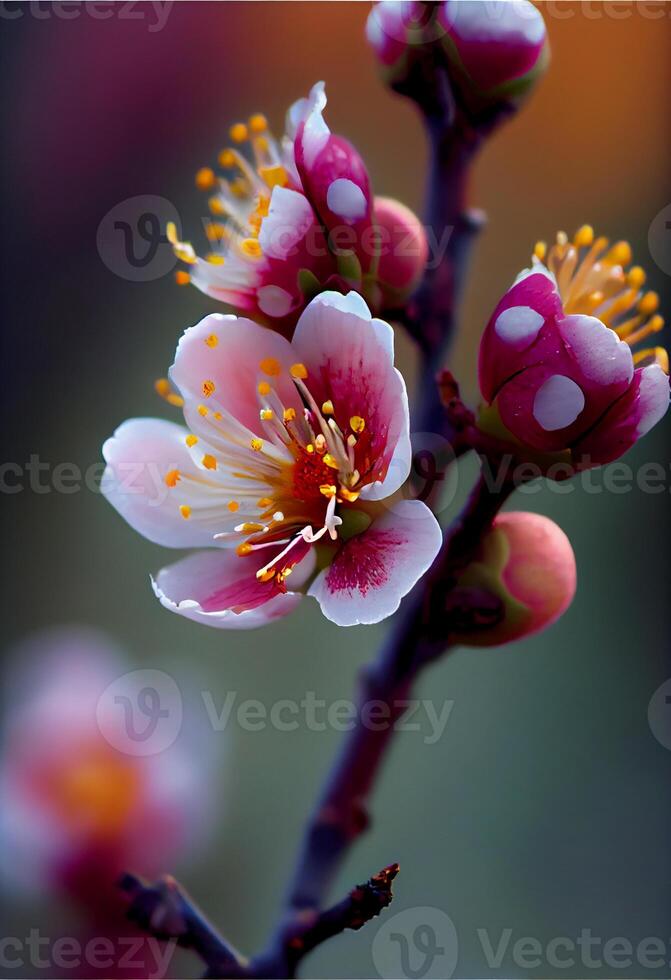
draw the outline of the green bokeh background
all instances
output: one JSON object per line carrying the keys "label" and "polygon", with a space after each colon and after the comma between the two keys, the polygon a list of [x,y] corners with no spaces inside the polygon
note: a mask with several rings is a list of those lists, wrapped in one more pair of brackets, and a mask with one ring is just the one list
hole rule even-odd
{"label": "green bokeh background", "polygon": [[[175,4],[162,31],[149,32],[150,5],[138,5],[146,20],[36,18],[27,10],[2,25],[7,149],[3,169],[6,300],[3,362],[9,461],[73,462],[84,470],[99,461],[101,443],[124,418],[140,415],[176,416],[152,392],[153,379],[165,373],[181,331],[214,305],[193,290],[176,288],[170,276],[138,284],[111,273],[96,250],[96,229],[111,207],[138,194],[159,194],[176,204],[185,228],[197,232],[203,207],[191,174],[214,157],[231,122],[262,109],[279,130],[285,108],[319,77],[327,81],[329,124],[352,139],[366,158],[376,189],[420,208],[426,150],[412,109],[387,93],[377,79],[362,33],[368,4],[313,3]],[[393,910],[432,905],[448,912],[459,934],[458,977],[613,976],[612,967],[524,970],[507,958],[498,970],[488,966],[475,930],[549,939],[590,929],[600,938],[661,936],[671,951],[670,752],[655,740],[647,724],[648,700],[669,674],[669,418],[626,457],[634,471],[649,460],[661,462],[667,474],[663,493],[612,492],[605,473],[593,478],[594,493],[545,487],[509,505],[548,514],[567,531],[577,555],[580,589],[564,619],[545,634],[501,651],[457,651],[424,674],[417,697],[455,701],[444,736],[431,746],[411,731],[395,741],[373,803],[373,827],[348,857],[336,895],[393,860],[402,864]],[[668,201],[670,7],[661,19],[586,16],[584,4],[562,4],[548,18],[554,65],[529,107],[486,148],[477,166],[472,198],[490,218],[475,258],[453,363],[469,398],[476,398],[475,364],[479,331],[501,292],[525,263],[534,240],[589,220],[603,233],[629,239],[669,313],[669,276],[649,257],[647,227]],[[37,493],[27,490],[4,497],[4,638],[8,650],[29,632],[58,623],[84,623],[107,631],[127,649],[130,667],[152,665],[171,672],[184,691],[186,711],[203,715],[202,689],[221,704],[227,691],[271,705],[280,698],[350,698],[358,668],[371,658],[390,625],[341,631],[326,621],[312,602],[269,630],[239,634],[206,629],[164,612],[152,596],[147,574],[175,556],[137,536],[95,492]],[[174,870],[239,948],[252,952],[261,946],[278,909],[304,821],[342,736],[336,731],[248,732],[234,722],[215,733],[221,813],[203,859]],[[305,976],[376,977],[371,948],[378,922],[323,946],[306,964]],[[47,895],[35,906],[7,893],[8,935],[23,935],[32,925],[57,935],[69,913]],[[475,476],[469,459],[459,469],[455,498],[441,516],[447,522]],[[398,337],[401,364],[412,377],[415,356],[408,340]],[[617,976],[668,976],[634,965]]]}

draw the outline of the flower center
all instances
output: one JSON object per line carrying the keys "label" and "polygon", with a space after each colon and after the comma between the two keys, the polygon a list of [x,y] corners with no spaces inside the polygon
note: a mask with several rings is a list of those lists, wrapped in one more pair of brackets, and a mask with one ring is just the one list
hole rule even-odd
{"label": "flower center", "polygon": [[[660,297],[653,291],[642,291],[647,276],[641,266],[632,266],[632,251],[628,242],[620,241],[609,247],[609,240],[604,237],[595,237],[592,227],[585,225],[576,232],[572,242],[563,231],[557,234],[555,243],[548,249],[545,242],[537,242],[534,251],[534,261],[543,262],[555,277],[566,314],[584,314],[596,316],[632,348],[663,329],[664,319],[657,313]],[[634,356],[634,362],[638,367],[657,362],[667,374],[669,370],[668,354],[663,347],[651,347],[638,351]]]}

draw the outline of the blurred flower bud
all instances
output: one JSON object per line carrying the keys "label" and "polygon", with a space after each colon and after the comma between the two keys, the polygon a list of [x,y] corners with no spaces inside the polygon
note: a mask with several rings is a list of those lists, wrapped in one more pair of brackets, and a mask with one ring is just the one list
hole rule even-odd
{"label": "blurred flower bud", "polygon": [[393,309],[402,304],[418,285],[422,277],[428,257],[428,244],[424,228],[415,214],[407,207],[394,199],[377,196],[374,201],[374,219],[380,238],[380,255],[377,271],[377,280],[382,292],[382,308]]}
{"label": "blurred flower bud", "polygon": [[458,579],[457,588],[479,594],[488,593],[499,600],[503,608],[502,618],[494,625],[453,635],[456,642],[469,646],[497,646],[540,632],[556,621],[566,610],[574,597],[576,586],[576,564],[571,544],[563,531],[547,517],[527,512],[512,512],[499,515],[481,544],[479,554]]}
{"label": "blurred flower bud", "polygon": [[366,25],[366,36],[377,57],[383,75],[388,82],[400,82],[406,78],[410,67],[412,57],[425,47],[427,41],[425,19],[425,4],[416,0],[380,0],[371,10]]}
{"label": "blurred flower bud", "polygon": [[549,51],[544,20],[539,10],[528,0],[445,0],[440,7],[438,19],[444,31],[442,43],[451,67],[452,82],[461,92],[467,103],[515,102],[527,93],[547,65]]}

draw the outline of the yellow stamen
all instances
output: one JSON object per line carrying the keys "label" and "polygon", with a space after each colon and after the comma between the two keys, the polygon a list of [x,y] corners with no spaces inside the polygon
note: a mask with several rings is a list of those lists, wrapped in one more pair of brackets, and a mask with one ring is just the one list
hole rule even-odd
{"label": "yellow stamen", "polygon": [[537,241],[534,247],[533,255],[542,262],[545,258],[547,253],[547,246],[546,242],[542,241]]}
{"label": "yellow stamen", "polygon": [[226,229],[224,225],[219,222],[210,222],[205,229],[205,234],[209,241],[218,241],[224,237],[226,233]]}
{"label": "yellow stamen", "polygon": [[323,403],[322,408],[322,413],[325,415],[334,415],[334,408],[332,400],[328,400]]}
{"label": "yellow stamen", "polygon": [[251,545],[247,543],[242,543],[236,548],[236,552],[238,556],[242,557],[252,553],[253,549]]}
{"label": "yellow stamen", "polygon": [[257,579],[264,583],[272,580],[275,576],[275,570],[272,568],[266,570],[262,570],[256,573]]}
{"label": "yellow stamen", "polygon": [[202,385],[202,392],[205,397],[211,397],[216,390],[215,383],[211,380],[205,380]]}
{"label": "yellow stamen", "polygon": [[231,126],[229,133],[231,140],[235,143],[241,143],[248,139],[248,131],[247,126],[243,123],[238,123]]}
{"label": "yellow stamen", "polygon": [[315,449],[314,445],[310,443],[306,445],[306,449],[307,453],[311,455],[312,454],[314,453]]}
{"label": "yellow stamen", "polygon": [[261,247],[257,239],[249,237],[243,240],[240,246],[244,254],[252,258],[260,258],[262,255]]}
{"label": "yellow stamen", "polygon": [[179,395],[172,391],[169,380],[166,378],[160,378],[155,381],[154,387],[157,394],[170,404],[176,407],[182,407],[184,404],[184,399]]}
{"label": "yellow stamen", "polygon": [[350,419],[350,426],[353,432],[359,434],[363,432],[366,424],[365,419],[359,416],[352,416]]}
{"label": "yellow stamen", "polygon": [[259,361],[259,367],[262,372],[270,376],[278,376],[281,372],[281,363],[275,358],[269,357]]}
{"label": "yellow stamen", "polygon": [[217,470],[217,460],[213,455],[209,454],[205,454],[202,459],[202,464],[206,469],[213,470]]}
{"label": "yellow stamen", "polygon": [[263,381],[258,384],[257,390],[259,394],[264,397],[268,395],[272,390],[270,385],[267,382]]}
{"label": "yellow stamen", "polygon": [[630,264],[632,260],[632,252],[631,247],[627,241],[621,241],[614,244],[606,255],[605,260],[613,264],[617,264],[622,266],[626,266]]}
{"label": "yellow stamen", "polygon": [[351,491],[345,487],[341,487],[339,491],[339,496],[343,498],[347,502],[353,503],[357,501],[360,495],[360,491]]}
{"label": "yellow stamen", "polygon": [[339,467],[338,463],[332,455],[327,453],[323,456],[323,460],[325,464],[329,467],[338,471]]}
{"label": "yellow stamen", "polygon": [[195,182],[198,189],[203,190],[207,190],[213,188],[216,184],[216,177],[213,170],[208,167],[203,167],[196,173]]}
{"label": "yellow stamen", "polygon": [[222,201],[218,197],[214,196],[209,198],[208,205],[212,213],[218,216],[222,216],[226,214],[226,209]]}
{"label": "yellow stamen", "polygon": [[172,488],[176,486],[177,483],[180,478],[180,471],[177,469],[172,469],[165,475],[164,480],[167,486]]}
{"label": "yellow stamen", "polygon": [[646,275],[644,270],[639,266],[634,266],[629,271],[627,278],[628,285],[633,288],[639,288],[646,282]]}
{"label": "yellow stamen", "polygon": [[219,153],[218,158],[219,165],[223,168],[229,169],[234,167],[236,162],[235,152],[228,148],[225,148]]}
{"label": "yellow stamen", "polygon": [[191,515],[191,507],[188,505],[180,505],[180,508],[179,508],[181,515],[184,519],[188,519]]}
{"label": "yellow stamen", "polygon": [[243,534],[249,534],[256,533],[260,532],[264,530],[264,525],[258,523],[252,522],[245,522],[235,528],[236,532]]}
{"label": "yellow stamen", "polygon": [[591,246],[593,244],[594,236],[594,230],[590,225],[584,224],[575,234],[573,242],[576,248],[587,247]]}
{"label": "yellow stamen", "polygon": [[177,285],[181,286],[188,285],[191,280],[190,274],[183,270],[177,270],[175,273],[175,280]]}
{"label": "yellow stamen", "polygon": [[267,509],[273,505],[272,498],[264,497],[257,501],[257,506],[263,509]]}
{"label": "yellow stamen", "polygon": [[645,366],[653,364],[658,364],[667,375],[669,374],[669,357],[667,352],[664,348],[658,347],[646,349],[635,354],[633,358],[635,366]]}
{"label": "yellow stamen", "polygon": [[295,420],[296,416],[296,412],[294,408],[286,408],[283,413],[283,419],[285,423],[287,423]]}
{"label": "yellow stamen", "polygon": [[188,447],[191,448],[198,443],[198,437],[193,434],[188,434],[185,439],[185,442]]}
{"label": "yellow stamen", "polygon": [[258,113],[251,116],[248,121],[249,129],[252,133],[257,135],[265,132],[268,126],[267,119],[263,114]]}
{"label": "yellow stamen", "polygon": [[320,493],[327,498],[331,498],[335,495],[337,491],[337,487],[334,485],[328,485],[324,484],[319,487]]}
{"label": "yellow stamen", "polygon": [[202,404],[198,406],[197,410],[199,414],[203,417],[206,417],[208,413],[208,408],[203,405]]}
{"label": "yellow stamen", "polygon": [[649,316],[657,310],[659,305],[659,295],[655,292],[651,291],[646,293],[639,302],[638,307],[639,312],[645,316]]}
{"label": "yellow stamen", "polygon": [[224,256],[217,253],[209,253],[205,256],[205,260],[209,263],[215,265],[223,265],[225,262]]}
{"label": "yellow stamen", "polygon": [[251,439],[250,445],[252,449],[256,452],[262,451],[263,445],[263,441],[255,437]]}
{"label": "yellow stamen", "polygon": [[288,174],[284,167],[279,164],[274,166],[259,167],[259,174],[261,178],[270,189],[276,186],[285,186],[288,182]]}
{"label": "yellow stamen", "polygon": [[293,378],[303,380],[308,377],[308,373],[307,369],[305,365],[301,363],[295,363],[290,368],[290,373]]}
{"label": "yellow stamen", "polygon": [[269,421],[273,419],[274,415],[273,411],[270,409],[262,409],[260,412],[260,421]]}
{"label": "yellow stamen", "polygon": [[236,513],[239,509],[239,502],[234,500],[230,500],[227,506],[230,513]]}

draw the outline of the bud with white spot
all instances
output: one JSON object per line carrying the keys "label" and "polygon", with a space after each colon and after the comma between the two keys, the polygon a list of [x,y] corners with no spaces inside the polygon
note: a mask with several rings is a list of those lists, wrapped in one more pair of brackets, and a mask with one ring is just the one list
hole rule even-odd
{"label": "bud with white spot", "polygon": [[592,228],[584,225],[571,240],[562,232],[549,250],[543,242],[536,246],[532,267],[521,273],[496,308],[482,336],[479,360],[479,385],[486,404],[479,415],[480,429],[511,442],[518,457],[545,454],[547,464],[561,460],[578,470],[616,460],[665,415],[669,402],[668,355],[662,347],[634,348],[663,328],[663,318],[657,314],[658,296],[642,289],[646,275],[639,266],[629,267],[632,252],[626,241],[610,246],[606,238],[595,238]]}
{"label": "bud with white spot", "polygon": [[576,564],[571,544],[563,531],[547,517],[525,512],[512,512],[499,515],[482,541],[477,555],[458,580],[457,587],[463,594],[489,595],[500,604],[501,614],[495,625],[470,628],[452,635],[454,642],[470,646],[498,646],[541,632],[559,619],[572,602],[576,588]]}
{"label": "bud with white spot", "polygon": [[547,65],[549,53],[545,24],[540,10],[528,0],[446,0],[440,5],[438,19],[444,31],[441,42],[450,66],[451,80],[469,104],[500,102],[515,103],[528,92]]}

